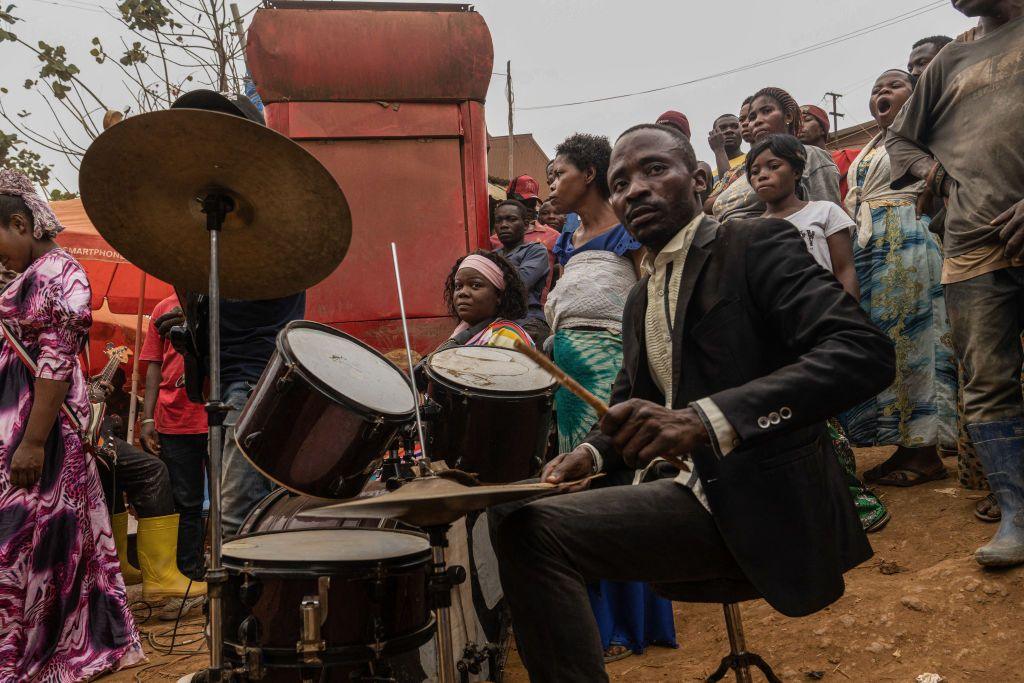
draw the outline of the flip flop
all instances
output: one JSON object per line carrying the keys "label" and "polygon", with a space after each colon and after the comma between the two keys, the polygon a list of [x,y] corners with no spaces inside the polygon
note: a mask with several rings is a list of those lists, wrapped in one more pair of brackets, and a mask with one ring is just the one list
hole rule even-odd
{"label": "flip flop", "polygon": [[881,479],[892,472],[901,469],[900,465],[892,461],[894,456],[884,462],[869,469],[864,472],[862,478],[865,483],[876,483]]}
{"label": "flip flop", "polygon": [[977,518],[985,522],[993,523],[1001,521],[1001,510],[994,494],[990,493],[985,497],[980,500],[976,503],[974,514]]}
{"label": "flip flop", "polygon": [[886,526],[891,519],[891,514],[885,510],[884,514],[867,524],[864,528],[865,533],[871,533],[879,531]]}
{"label": "flip flop", "polygon": [[874,483],[881,486],[889,486],[905,488],[923,484],[930,482],[944,480],[950,475],[944,466],[931,472],[925,472],[906,466],[902,466],[890,472],[882,478],[876,480]]}
{"label": "flip flop", "polygon": [[[604,663],[606,664],[628,658],[634,654],[632,650],[626,646],[612,644],[605,652]],[[613,654],[609,654],[610,651],[617,647],[622,649],[622,651]]]}

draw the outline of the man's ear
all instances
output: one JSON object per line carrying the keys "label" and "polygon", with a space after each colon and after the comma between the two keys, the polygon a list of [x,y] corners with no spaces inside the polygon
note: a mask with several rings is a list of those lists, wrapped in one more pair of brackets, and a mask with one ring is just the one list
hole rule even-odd
{"label": "man's ear", "polygon": [[698,164],[695,169],[690,173],[693,181],[693,188],[696,193],[700,194],[706,191],[709,185],[709,180],[705,169]]}

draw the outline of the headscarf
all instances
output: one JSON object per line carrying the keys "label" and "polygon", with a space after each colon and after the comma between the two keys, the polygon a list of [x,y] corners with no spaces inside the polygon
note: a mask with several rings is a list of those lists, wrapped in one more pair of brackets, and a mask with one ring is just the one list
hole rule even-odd
{"label": "headscarf", "polygon": [[830,130],[830,124],[828,114],[821,108],[815,105],[803,105],[801,108],[801,112],[807,114],[816,119],[821,127],[823,132],[827,135]]}
{"label": "headscarf", "polygon": [[38,240],[52,238],[64,229],[48,204],[37,192],[29,178],[23,174],[12,169],[1,169],[0,174],[0,194],[20,197],[24,202],[32,214],[33,222],[33,236]]}
{"label": "headscarf", "polygon": [[[468,268],[474,269],[482,275],[500,292],[505,290],[506,284],[504,276],[499,266],[485,256],[478,254],[469,254],[458,264],[458,271]],[[470,338],[493,322],[493,318],[471,326],[462,320],[452,332],[449,341],[454,340],[459,345],[466,344]],[[441,346],[438,350],[447,347]]]}
{"label": "headscarf", "polygon": [[506,285],[504,276],[499,266],[489,259],[482,255],[478,254],[469,254],[459,265],[458,270],[469,268],[473,268],[482,274],[499,292],[505,290]]}
{"label": "headscarf", "polygon": [[799,137],[799,133],[801,128],[801,108],[790,94],[781,88],[773,87],[765,87],[755,93],[751,102],[762,96],[770,98],[777,102],[781,109],[784,116],[789,115],[791,119],[790,129],[788,132],[795,137]]}

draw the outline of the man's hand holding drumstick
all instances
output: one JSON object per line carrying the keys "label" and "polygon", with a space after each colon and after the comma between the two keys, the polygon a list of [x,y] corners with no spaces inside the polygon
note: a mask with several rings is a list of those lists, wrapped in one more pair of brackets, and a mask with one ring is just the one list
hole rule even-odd
{"label": "man's hand holding drumstick", "polygon": [[[599,426],[602,432],[611,438],[613,444],[628,466],[635,469],[643,468],[657,457],[679,463],[685,460],[693,448],[710,443],[710,436],[696,411],[689,407],[677,410],[667,408],[646,400],[632,399],[609,407],[569,378],[546,357],[535,349],[517,342],[517,348],[528,355],[558,380],[561,385],[595,408],[600,418]],[[545,465],[541,475],[541,482],[554,483],[570,482],[586,478],[593,473],[594,460],[590,450],[581,446],[569,453],[561,454]]]}

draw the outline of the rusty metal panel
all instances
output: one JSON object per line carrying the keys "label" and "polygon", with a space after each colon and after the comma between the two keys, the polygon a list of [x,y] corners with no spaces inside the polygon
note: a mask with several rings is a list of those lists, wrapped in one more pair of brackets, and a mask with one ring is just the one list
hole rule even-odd
{"label": "rusty metal panel", "polygon": [[258,9],[248,32],[247,61],[264,103],[291,101],[484,101],[493,65],[493,50],[490,33],[482,17],[477,12],[433,12],[350,10]]}
{"label": "rusty metal panel", "polygon": [[[354,336],[384,353],[400,351],[399,357],[404,362],[404,339],[400,320],[371,320],[334,324],[333,326]],[[412,350],[424,357],[433,352],[440,342],[448,338],[454,329],[457,321],[449,317],[419,318],[409,320],[409,327]]]}
{"label": "rusty metal panel", "polygon": [[411,317],[437,317],[446,315],[442,298],[443,283],[456,259],[468,251],[468,239],[463,194],[460,141],[455,139],[414,139],[406,140],[355,140],[300,143],[323,163],[342,187],[352,212],[354,231],[347,258],[332,275],[309,291],[307,298],[307,317],[332,324],[399,317],[390,247],[392,241],[397,243],[401,265],[407,314]]}
{"label": "rusty metal panel", "polygon": [[459,106],[454,103],[435,104],[413,103],[354,102],[350,103],[304,102],[268,104],[264,112],[269,126],[295,140],[304,139],[447,137],[457,138],[463,135]]}

